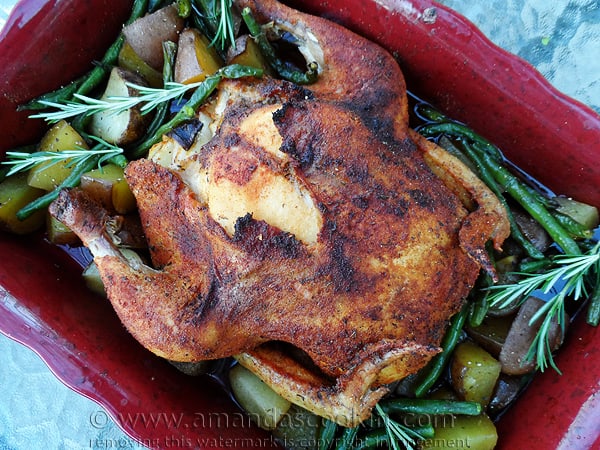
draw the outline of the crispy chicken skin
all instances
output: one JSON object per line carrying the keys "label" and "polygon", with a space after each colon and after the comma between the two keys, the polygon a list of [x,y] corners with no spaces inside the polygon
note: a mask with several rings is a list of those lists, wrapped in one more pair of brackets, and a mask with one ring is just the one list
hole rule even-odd
{"label": "crispy chicken skin", "polygon": [[387,390],[384,385],[419,370],[436,354],[450,317],[460,309],[481,268],[490,269],[484,246],[491,239],[497,248],[509,233],[505,213],[496,198],[457,160],[408,129],[405,88],[401,72],[388,52],[334,24],[297,12],[271,0],[238,2],[240,7],[250,6],[261,23],[272,20],[313,44],[309,54],[319,60],[320,81],[304,89],[284,81],[265,79],[222,82],[217,96],[199,114],[210,117],[215,136],[187,151],[168,136],[152,149],[148,158],[130,163],[125,173],[137,201],[152,260],[152,268],[127,260],[116,247],[107,225],[109,214],[79,190],[64,191],[50,208],[52,214],[76,232],[93,254],[113,306],[127,330],[150,351],[174,361],[194,361],[234,356],[289,400],[349,427],[361,422]]}

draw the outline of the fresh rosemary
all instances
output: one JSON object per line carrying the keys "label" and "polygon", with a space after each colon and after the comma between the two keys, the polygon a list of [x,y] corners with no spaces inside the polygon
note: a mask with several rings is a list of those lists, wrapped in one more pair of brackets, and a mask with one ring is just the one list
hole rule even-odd
{"label": "fresh rosemary", "polygon": [[375,407],[377,413],[382,420],[387,434],[389,447],[393,450],[402,450],[399,446],[399,442],[408,450],[414,450],[417,441],[424,440],[424,437],[414,430],[408,427],[404,426],[393,420],[390,417],[378,403]]}
{"label": "fresh rosemary", "polygon": [[600,242],[597,242],[591,249],[582,255],[557,255],[552,257],[550,265],[543,271],[538,273],[522,272],[515,273],[521,278],[517,283],[493,285],[487,288],[492,294],[488,297],[491,307],[504,308],[514,303],[521,304],[531,295],[538,290],[546,294],[553,294],[539,310],[530,318],[530,326],[541,319],[541,325],[529,350],[527,357],[529,361],[535,360],[539,370],[543,371],[550,366],[560,373],[554,361],[552,353],[552,346],[550,342],[550,331],[552,323],[556,321],[564,333],[565,325],[565,300],[570,297],[575,301],[588,296],[588,289],[586,285],[590,279],[597,280],[600,273]]}
{"label": "fresh rosemary", "polygon": [[140,110],[142,114],[146,114],[166,102],[180,98],[187,92],[197,88],[202,82],[184,84],[173,82],[167,82],[163,88],[153,88],[131,83],[126,84],[138,92],[137,96],[112,96],[105,99],[99,99],[77,94],[73,94],[76,100],[59,103],[50,101],[41,100],[40,103],[55,109],[55,111],[43,112],[30,116],[32,118],[39,118],[51,123],[79,116],[88,116],[100,112],[110,112],[117,114],[142,104]]}
{"label": "fresh rosemary", "polygon": [[25,172],[36,166],[46,162],[48,167],[61,162],[67,162],[68,167],[75,166],[84,161],[100,155],[97,165],[100,167],[109,160],[124,153],[122,149],[94,136],[89,137],[95,140],[100,144],[91,149],[77,148],[77,149],[58,151],[40,151],[31,153],[23,152],[10,151],[6,153],[7,159],[0,164],[12,166],[6,176],[9,176],[21,172]]}
{"label": "fresh rosemary", "polygon": [[228,44],[235,47],[235,35],[233,22],[232,5],[232,0],[220,0],[218,11],[215,11],[215,15],[218,15],[218,26],[214,38],[211,43],[213,45],[218,44],[222,50],[226,48]]}

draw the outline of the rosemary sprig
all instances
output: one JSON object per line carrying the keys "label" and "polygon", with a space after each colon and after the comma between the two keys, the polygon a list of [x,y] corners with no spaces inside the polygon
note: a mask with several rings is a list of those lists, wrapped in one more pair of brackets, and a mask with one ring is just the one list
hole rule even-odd
{"label": "rosemary sprig", "polygon": [[215,15],[218,15],[218,26],[214,37],[211,43],[213,45],[218,44],[222,50],[226,49],[228,44],[235,47],[235,35],[233,22],[232,5],[232,0],[220,0],[218,11],[215,11]]}
{"label": "rosemary sprig", "polygon": [[0,164],[12,166],[6,176],[27,171],[40,164],[47,163],[48,167],[61,162],[67,162],[67,167],[75,166],[87,160],[98,157],[98,167],[100,167],[109,160],[123,153],[123,149],[113,145],[95,136],[89,136],[100,144],[91,149],[85,149],[80,147],[76,149],[59,151],[40,151],[31,153],[23,152],[10,151],[6,153],[7,159]]}
{"label": "rosemary sprig", "polygon": [[388,442],[389,447],[393,450],[400,450],[399,442],[408,450],[414,450],[417,441],[424,440],[424,437],[414,430],[399,423],[391,419],[390,417],[378,403],[375,408],[378,414],[382,420],[387,434]]}
{"label": "rosemary sprig", "polygon": [[100,112],[110,112],[117,114],[142,104],[141,110],[142,114],[146,114],[166,102],[180,98],[187,92],[197,88],[202,82],[184,84],[173,82],[167,82],[163,88],[154,88],[131,83],[126,84],[138,92],[138,96],[112,96],[105,99],[99,99],[78,94],[74,94],[75,100],[61,103],[50,101],[41,100],[40,103],[56,110],[56,111],[38,113],[29,117],[43,119],[49,123],[53,123],[79,116],[88,116]]}
{"label": "rosemary sprig", "polygon": [[493,285],[487,288],[491,293],[489,300],[491,306],[501,308],[506,307],[514,302],[521,304],[538,289],[546,295],[553,293],[547,302],[530,318],[530,325],[541,319],[541,325],[528,352],[527,360],[535,360],[538,369],[543,371],[550,366],[560,373],[553,359],[550,337],[551,324],[555,321],[559,324],[564,332],[565,324],[565,298],[571,298],[576,301],[583,297],[588,295],[587,283],[589,279],[597,280],[600,273],[600,242],[597,242],[590,250],[581,255],[557,255],[551,258],[551,264],[543,271],[539,273],[521,272],[515,273],[522,278],[514,284]]}

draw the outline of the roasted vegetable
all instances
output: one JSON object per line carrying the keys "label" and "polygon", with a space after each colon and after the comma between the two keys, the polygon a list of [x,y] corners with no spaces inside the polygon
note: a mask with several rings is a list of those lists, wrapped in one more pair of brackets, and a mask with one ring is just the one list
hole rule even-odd
{"label": "roasted vegetable", "polygon": [[275,428],[282,417],[289,410],[291,403],[280,396],[254,374],[241,365],[237,365],[229,371],[229,379],[233,395],[242,407],[257,424],[262,428],[269,430]]}
{"label": "roasted vegetable", "polygon": [[[149,123],[151,116],[147,114],[142,114],[141,109],[141,105],[137,105],[119,112],[111,111],[101,111],[93,115],[90,126],[90,132],[109,143],[117,145],[124,145],[135,141],[143,136]],[[134,73],[115,66],[111,72],[106,88],[100,100],[111,101],[111,97],[134,97],[138,96],[138,92],[134,85],[145,86],[146,82],[141,77]]]}
{"label": "roasted vegetable", "polygon": [[471,341],[465,341],[458,345],[454,352],[451,364],[451,374],[452,386],[462,399],[479,403],[485,407],[491,398],[501,370],[501,364],[486,351]]}
{"label": "roasted vegetable", "polygon": [[[39,150],[47,152],[58,152],[66,150],[88,149],[88,146],[80,134],[69,124],[65,121],[61,120],[51,128],[44,136],[40,142]],[[63,182],[69,175],[73,168],[72,161],[68,159],[56,163],[52,162],[41,163],[30,170],[28,178],[28,184],[33,187],[50,191]]]}
{"label": "roasted vegetable", "polygon": [[[536,364],[533,358],[527,357],[535,337],[539,330],[541,321],[539,320],[532,324],[530,322],[534,314],[544,305],[544,301],[532,296],[527,299],[520,308],[518,313],[515,319],[512,323],[499,356],[503,372],[512,375],[518,375],[530,372],[536,368]],[[551,331],[548,334],[549,344],[554,351],[559,346],[563,337],[560,325],[554,320]]]}
{"label": "roasted vegetable", "polygon": [[101,203],[108,210],[115,211],[120,214],[125,214],[134,211],[136,206],[135,199],[129,187],[125,178],[123,168],[112,164],[107,165],[93,170],[82,175],[81,178],[81,188],[87,191],[90,195]]}
{"label": "roasted vegetable", "polygon": [[189,28],[183,31],[179,36],[177,57],[175,62],[174,79],[177,82],[186,84],[204,81],[207,77],[215,74],[223,64],[214,47],[211,46],[209,40],[197,30]]}
{"label": "roasted vegetable", "polygon": [[23,173],[19,173],[8,177],[0,183],[0,228],[18,234],[26,234],[34,231],[42,227],[45,221],[45,211],[39,211],[24,220],[19,220],[15,214],[23,207],[44,194],[44,190],[29,186],[27,180],[27,175]]}
{"label": "roasted vegetable", "polygon": [[443,425],[435,427],[435,433],[434,437],[423,441],[421,447],[424,448],[434,448],[445,449],[468,448],[472,450],[492,450],[496,445],[498,438],[496,429],[492,421],[485,415],[477,416],[456,416],[452,421],[445,421]]}
{"label": "roasted vegetable", "polygon": [[118,66],[129,71],[137,74],[143,78],[147,82],[149,86],[160,88],[163,84],[163,78],[161,72],[152,67],[141,58],[133,49],[130,44],[126,42],[123,46],[118,57]]}
{"label": "roasted vegetable", "polygon": [[[162,70],[164,60],[163,57],[162,45],[164,41],[168,41],[177,42],[179,32],[184,28],[184,20],[179,15],[175,5],[169,5],[154,12],[138,19],[123,28],[123,33],[126,41],[137,55],[150,66],[158,71]],[[147,31],[152,29],[152,33]]]}

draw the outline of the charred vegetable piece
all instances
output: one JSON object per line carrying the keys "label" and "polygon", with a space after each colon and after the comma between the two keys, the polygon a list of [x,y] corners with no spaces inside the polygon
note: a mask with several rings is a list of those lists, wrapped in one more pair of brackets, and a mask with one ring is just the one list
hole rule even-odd
{"label": "charred vegetable piece", "polygon": [[529,377],[521,377],[511,376],[504,374],[500,374],[496,388],[487,410],[492,417],[503,412],[503,410],[513,403],[516,399],[521,391],[527,383]]}
{"label": "charred vegetable piece", "polygon": [[469,401],[476,402],[484,406],[488,404],[493,394],[495,386],[501,371],[501,364],[486,351],[474,343],[469,341],[465,341],[458,345],[454,352],[451,367],[451,376],[452,386],[462,399]]}
{"label": "charred vegetable piece", "polygon": [[45,215],[44,211],[39,211],[24,220],[19,220],[16,215],[19,210],[37,198],[43,195],[45,191],[28,185],[27,180],[27,174],[23,173],[19,173],[5,178],[0,184],[0,228],[16,234],[28,234],[42,227],[45,221]]}
{"label": "charred vegetable piece", "polygon": [[280,396],[276,393],[253,373],[241,365],[236,365],[229,371],[229,379],[234,396],[241,406],[258,425],[260,427],[264,429],[271,430],[275,428],[280,420],[289,410],[291,403]]}
{"label": "charred vegetable piece", "polygon": [[[135,141],[143,136],[152,117],[146,114],[142,114],[140,104],[120,112],[108,111],[101,111],[93,115],[90,125],[90,132],[109,143],[119,145],[124,145]],[[100,100],[111,101],[111,97],[138,97],[138,90],[131,85],[145,86],[146,82],[139,76],[134,73],[115,66],[111,72],[106,88]]]}
{"label": "charred vegetable piece", "polygon": [[[69,124],[66,121],[62,120],[56,124],[45,134],[40,143],[39,151],[58,152],[68,150],[88,149],[88,146],[80,134]],[[69,175],[73,169],[70,158],[59,162],[48,162],[42,163],[32,168],[29,173],[28,180],[28,184],[33,187],[50,191],[62,183]]]}
{"label": "charred vegetable piece", "polygon": [[223,64],[214,47],[210,45],[210,41],[196,29],[188,28],[183,31],[179,36],[177,57],[175,62],[174,77],[175,81],[180,83],[187,84],[204,81],[207,77],[215,74]]}

